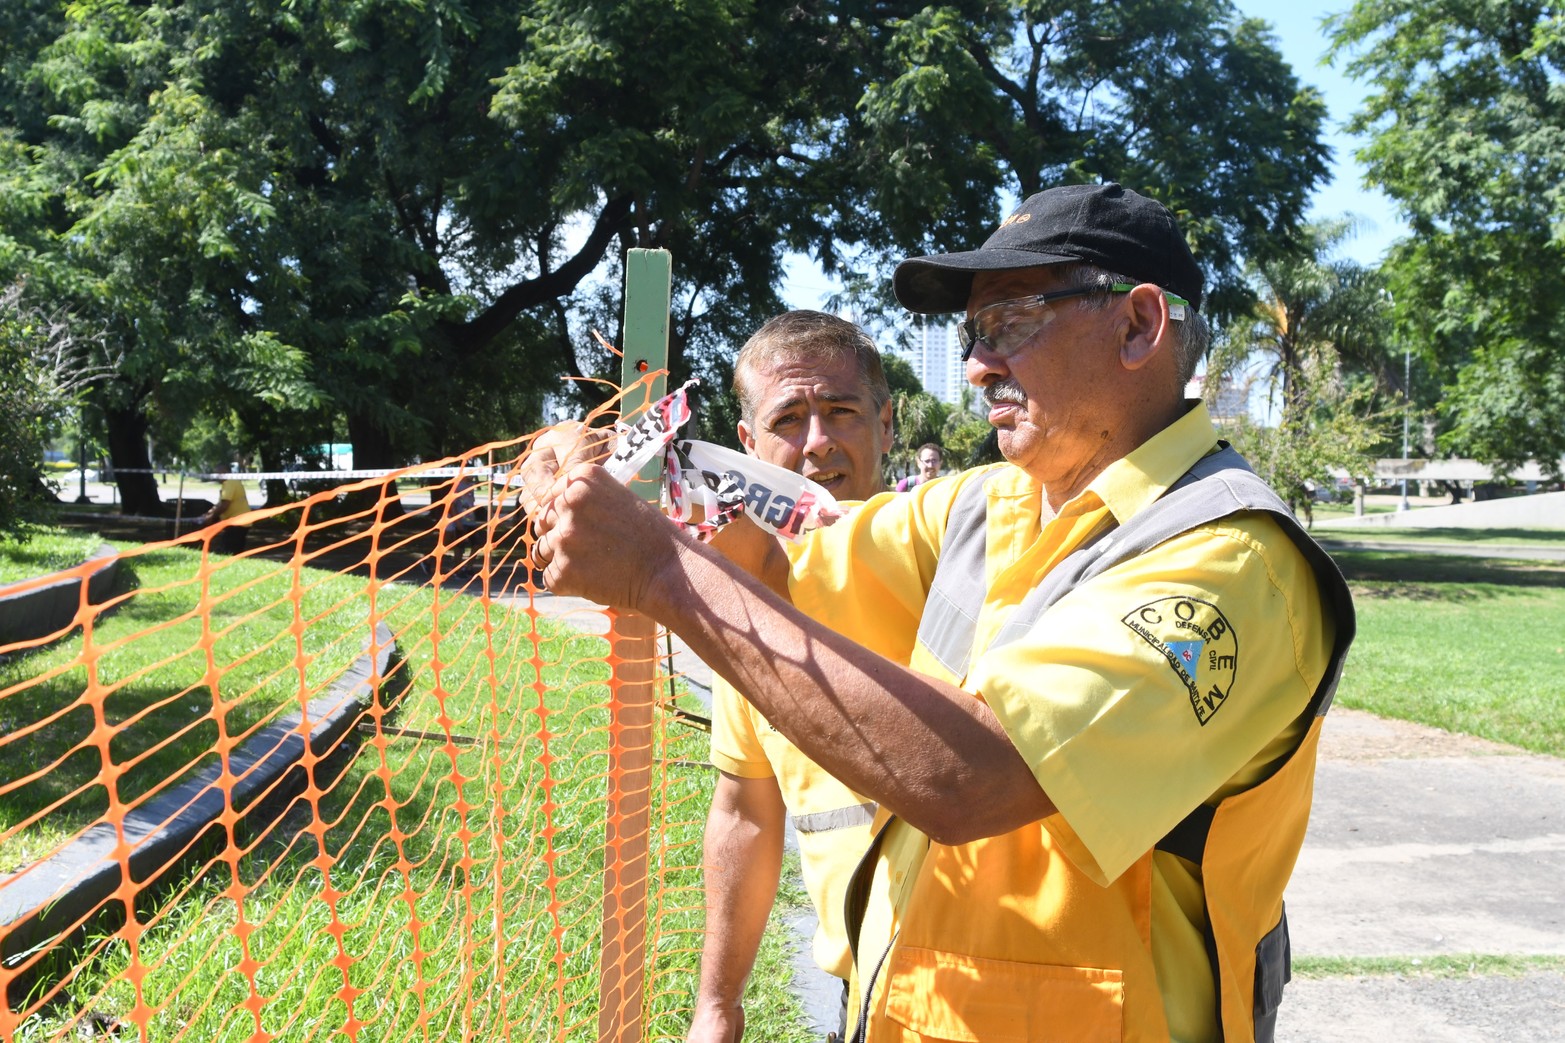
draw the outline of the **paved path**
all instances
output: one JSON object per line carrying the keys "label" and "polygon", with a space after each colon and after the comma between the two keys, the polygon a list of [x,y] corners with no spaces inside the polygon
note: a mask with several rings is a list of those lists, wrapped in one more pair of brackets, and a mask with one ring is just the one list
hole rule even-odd
{"label": "paved path", "polygon": [[[1326,719],[1310,831],[1286,896],[1295,957],[1427,957],[1476,954],[1565,956],[1565,760],[1337,707]],[[1565,973],[1541,971],[1518,978],[1474,975],[1448,979],[1397,976],[1297,979],[1286,988],[1277,1037],[1291,1043],[1388,1043],[1407,1039],[1449,1043],[1506,1043],[1523,1040],[1565,1040]]]}
{"label": "paved path", "polygon": [[[566,623],[586,633],[606,634],[610,628],[605,608],[585,599],[561,596],[541,591],[533,595],[533,604],[541,615]],[[673,649],[673,669],[687,682],[692,693],[698,697],[707,709],[711,709],[711,688],[713,673],[707,665],[690,651],[678,637],[673,636],[670,643]],[[510,596],[499,596],[495,601],[517,605],[526,603],[527,595],[523,593]]]}

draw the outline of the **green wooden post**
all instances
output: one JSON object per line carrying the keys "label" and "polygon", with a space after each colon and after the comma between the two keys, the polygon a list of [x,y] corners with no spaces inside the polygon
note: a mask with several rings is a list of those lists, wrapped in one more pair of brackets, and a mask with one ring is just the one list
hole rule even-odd
{"label": "green wooden post", "polygon": [[[600,1043],[639,1043],[645,1038],[643,1004],[647,927],[647,888],[654,703],[657,691],[658,662],[655,623],[642,615],[610,611],[610,639],[614,666],[611,681],[611,721],[604,865],[599,1030]],[[627,262],[621,387],[629,388],[647,374],[666,368],[671,290],[671,256],[666,250],[629,250]],[[665,379],[660,376],[647,388],[628,394],[621,402],[621,418],[630,422],[665,393]],[[653,460],[630,486],[649,500],[658,499],[661,460]]]}
{"label": "green wooden post", "polygon": [[[671,255],[667,250],[631,249],[626,260],[626,294],[620,387],[629,388],[647,374],[667,369],[671,292]],[[621,402],[621,420],[632,421],[652,403],[666,394],[666,377],[659,374],[645,391],[631,392]],[[646,465],[631,487],[645,498],[655,501],[660,493],[656,483],[661,471],[661,461],[654,460]]]}

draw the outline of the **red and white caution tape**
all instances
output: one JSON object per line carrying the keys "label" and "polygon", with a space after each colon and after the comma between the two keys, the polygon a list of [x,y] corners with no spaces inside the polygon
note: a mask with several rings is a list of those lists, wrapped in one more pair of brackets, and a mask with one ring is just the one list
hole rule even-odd
{"label": "red and white caution tape", "polygon": [[736,451],[699,440],[674,440],[679,428],[691,418],[686,389],[697,383],[694,379],[653,405],[635,424],[622,426],[616,449],[604,466],[619,481],[628,482],[661,450],[664,457],[662,503],[672,519],[704,540],[741,513],[746,513],[762,528],[791,540],[816,527],[831,523],[846,513],[825,488],[795,472]]}
{"label": "red and white caution tape", "polygon": [[623,483],[629,483],[646,463],[671,443],[678,431],[691,417],[686,390],[699,382],[693,379],[655,403],[633,425],[615,424],[619,435],[615,450],[603,465],[615,479]]}

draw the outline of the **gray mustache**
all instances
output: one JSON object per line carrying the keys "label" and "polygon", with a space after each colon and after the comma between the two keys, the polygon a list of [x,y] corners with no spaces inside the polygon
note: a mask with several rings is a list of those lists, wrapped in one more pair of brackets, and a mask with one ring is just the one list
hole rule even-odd
{"label": "gray mustache", "polygon": [[982,395],[986,403],[991,407],[1003,403],[1025,406],[1027,401],[1025,393],[1017,382],[1013,379],[1004,379],[987,386],[982,390]]}

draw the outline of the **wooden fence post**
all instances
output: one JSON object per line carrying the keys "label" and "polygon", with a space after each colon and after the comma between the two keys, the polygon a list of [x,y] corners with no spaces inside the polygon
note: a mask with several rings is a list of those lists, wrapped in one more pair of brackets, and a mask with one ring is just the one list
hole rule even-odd
{"label": "wooden fence post", "polygon": [[[647,889],[653,723],[657,668],[656,625],[640,614],[611,612],[611,713],[604,870],[599,1029],[599,1043],[640,1043],[644,1038],[643,1005],[648,894]],[[667,251],[631,249],[627,257],[621,386],[627,389],[650,373],[666,369],[671,291],[671,257]],[[628,420],[665,394],[663,377],[621,400],[621,418]],[[631,487],[649,499],[657,499],[661,459],[648,464]]]}

